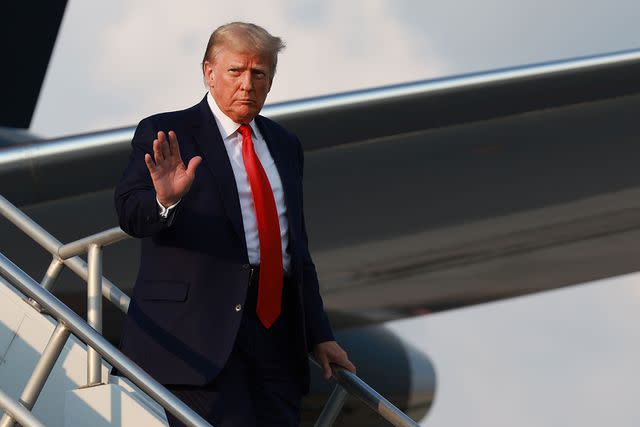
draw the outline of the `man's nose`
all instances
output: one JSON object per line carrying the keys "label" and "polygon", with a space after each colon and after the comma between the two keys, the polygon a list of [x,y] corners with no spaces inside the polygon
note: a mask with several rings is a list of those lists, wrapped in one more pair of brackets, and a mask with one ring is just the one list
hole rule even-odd
{"label": "man's nose", "polygon": [[245,72],[242,76],[242,82],[241,80],[242,89],[246,91],[250,91],[253,90],[253,80],[252,76],[250,72]]}

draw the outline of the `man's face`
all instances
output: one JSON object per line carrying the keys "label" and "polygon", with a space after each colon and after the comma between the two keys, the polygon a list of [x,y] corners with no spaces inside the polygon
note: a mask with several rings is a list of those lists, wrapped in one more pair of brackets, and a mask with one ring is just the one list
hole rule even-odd
{"label": "man's face", "polygon": [[271,72],[271,60],[267,57],[254,53],[243,53],[223,48],[217,54],[213,62],[206,61],[204,65],[204,71],[212,96],[223,113],[237,123],[248,124],[261,110],[271,86],[272,79]]}

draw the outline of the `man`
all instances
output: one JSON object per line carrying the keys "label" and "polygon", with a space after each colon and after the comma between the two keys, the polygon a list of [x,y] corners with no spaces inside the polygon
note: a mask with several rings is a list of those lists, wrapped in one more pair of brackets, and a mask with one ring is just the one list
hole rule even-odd
{"label": "man", "polygon": [[[272,121],[258,115],[271,87],[282,41],[257,25],[236,22],[218,28],[210,37],[202,64],[204,82],[210,90],[202,101],[189,109],[155,115],[141,121],[135,132],[129,162],[114,195],[121,228],[130,234],[142,238],[141,261],[120,347],[130,357],[215,426],[298,426],[300,399],[309,387],[307,351],[313,351],[327,378],[331,375],[329,363],[336,363],[355,371],[345,352],[336,344],[321,300],[315,268],[308,251],[302,199],[303,150],[297,138]],[[182,425],[168,413],[170,425]]]}

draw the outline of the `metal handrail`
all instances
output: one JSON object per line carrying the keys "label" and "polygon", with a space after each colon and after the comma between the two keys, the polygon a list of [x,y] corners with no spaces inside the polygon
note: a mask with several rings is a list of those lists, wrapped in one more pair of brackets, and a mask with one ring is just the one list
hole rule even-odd
{"label": "metal handrail", "polygon": [[[331,364],[332,373],[332,377],[337,383],[314,427],[332,426],[348,395],[351,395],[357,398],[395,427],[421,427],[416,422],[371,387],[355,374],[338,365]],[[309,358],[313,363],[320,366],[315,358]]]}
{"label": "metal handrail", "polygon": [[33,414],[18,402],[14,400],[0,389],[0,409],[2,409],[23,427],[45,427],[43,423],[38,420]]}
{"label": "metal handrail", "polygon": [[[101,336],[101,294],[124,312],[128,311],[130,298],[116,286],[102,276],[101,247],[108,245],[131,237],[117,226],[64,245],[6,199],[0,195],[0,213],[6,217],[15,225],[53,255],[53,260],[41,285],[36,285],[40,294],[37,299],[31,295],[32,290],[24,291],[23,287],[36,282],[0,253],[0,271],[6,274],[21,291],[43,307],[79,338],[88,345],[88,385],[100,383],[101,355],[159,403],[184,422],[186,418],[174,412],[165,405],[169,400],[146,386],[141,385],[148,379],[161,388],[161,391],[171,394],[110,344]],[[359,399],[394,426],[401,427],[418,427],[417,423],[372,388],[356,375],[337,365],[331,365],[332,372],[337,384],[316,424],[319,427],[332,425],[349,393]],[[52,295],[48,291],[60,271],[62,263],[68,266],[88,283],[88,323],[82,322],[81,326],[87,328],[104,342],[101,347],[96,347],[91,341],[86,341],[77,325],[72,328],[57,310],[61,305],[66,310],[65,315],[79,317],[65,305]],[[105,356],[105,348],[109,348],[125,359],[113,363],[112,354]],[[57,305],[48,300],[46,304],[41,304],[40,300],[44,295],[54,299]],[[132,378],[133,368],[144,374],[143,381],[137,376]],[[88,253],[89,266],[77,256]],[[52,348],[52,355],[64,345],[63,341]],[[118,364],[125,363],[131,364],[128,368]],[[310,357],[311,362],[318,364],[314,358]],[[179,406],[188,407],[178,400]],[[47,373],[39,376],[46,379]]]}
{"label": "metal handrail", "polygon": [[115,368],[158,403],[184,423],[190,426],[211,427],[211,425],[159,383],[141,368],[129,359],[89,325],[84,320],[48,291],[42,288],[39,284],[2,254],[0,254],[0,273],[6,278],[22,293],[35,301],[79,339],[94,349]]}
{"label": "metal handrail", "polygon": [[[87,321],[97,332],[102,333],[102,294],[111,301],[126,314],[131,299],[102,275],[102,247],[125,239],[129,237],[124,231],[117,227],[94,234],[64,245],[45,230],[5,198],[0,195],[0,213],[9,219],[12,223],[51,253],[53,258],[49,268],[42,281],[41,286],[46,289],[50,290],[61,271],[63,265],[67,265],[82,278],[87,281]],[[87,386],[102,384],[100,355],[90,346],[87,350]],[[88,264],[78,257],[86,252]],[[0,427],[4,427],[3,423],[0,419]],[[35,402],[26,401],[29,405]]]}
{"label": "metal handrail", "polygon": [[106,246],[128,238],[130,237],[119,227],[116,227],[91,235],[67,244],[62,245],[58,248],[57,253],[62,260],[66,259],[87,253],[91,245]]}
{"label": "metal handrail", "polygon": [[[75,256],[68,259],[62,259],[59,254],[60,248],[65,247],[62,243],[5,198],[0,194],[0,213],[18,228],[51,254],[54,258],[51,269],[56,262],[61,262],[80,277],[86,281],[88,277],[88,265],[79,257]],[[102,289],[102,295],[121,310],[126,313],[130,302],[130,298],[109,280],[103,277],[101,285]],[[128,235],[118,228],[114,228],[120,233],[125,237]]]}

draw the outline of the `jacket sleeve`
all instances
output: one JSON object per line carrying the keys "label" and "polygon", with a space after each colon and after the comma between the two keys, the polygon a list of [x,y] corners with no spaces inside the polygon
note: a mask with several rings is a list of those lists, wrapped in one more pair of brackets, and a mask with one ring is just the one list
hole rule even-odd
{"label": "jacket sleeve", "polygon": [[[304,215],[304,202],[301,193],[302,219],[302,233],[301,238],[303,273],[303,300],[304,306],[307,343],[309,349],[313,349],[315,345],[322,342],[335,340],[328,317],[324,309],[322,298],[319,289],[319,283],[315,266],[312,260],[308,247],[308,239]],[[304,158],[303,149],[298,141],[300,173],[300,180],[302,181]]]}
{"label": "jacket sleeve", "polygon": [[159,213],[159,209],[156,199],[156,193],[148,170],[143,157],[148,153],[153,156],[152,149],[153,140],[157,137],[157,130],[152,118],[146,118],[139,123],[134,134],[130,156],[122,177],[115,189],[115,204],[120,226],[128,234],[135,237],[148,237],[170,226],[175,218],[180,205],[176,206],[167,218],[162,218]]}

